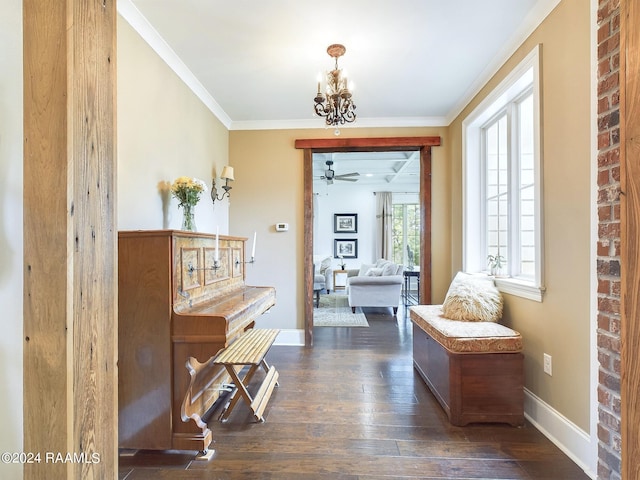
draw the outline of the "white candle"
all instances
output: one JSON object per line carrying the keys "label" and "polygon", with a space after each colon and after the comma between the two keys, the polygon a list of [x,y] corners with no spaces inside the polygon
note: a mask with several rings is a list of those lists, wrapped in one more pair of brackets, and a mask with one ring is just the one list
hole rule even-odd
{"label": "white candle", "polygon": [[216,262],[219,261],[219,226],[217,226],[216,228],[216,232],[215,251],[215,260]]}
{"label": "white candle", "polygon": [[256,243],[257,232],[254,232],[254,235],[253,244],[251,257],[253,258],[255,257]]}

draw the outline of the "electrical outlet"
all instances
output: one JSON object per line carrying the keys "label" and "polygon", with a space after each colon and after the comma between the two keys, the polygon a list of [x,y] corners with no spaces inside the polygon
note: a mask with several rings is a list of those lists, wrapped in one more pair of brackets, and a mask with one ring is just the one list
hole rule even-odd
{"label": "electrical outlet", "polygon": [[552,359],[551,355],[544,353],[543,356],[543,366],[544,372],[550,376],[552,376]]}

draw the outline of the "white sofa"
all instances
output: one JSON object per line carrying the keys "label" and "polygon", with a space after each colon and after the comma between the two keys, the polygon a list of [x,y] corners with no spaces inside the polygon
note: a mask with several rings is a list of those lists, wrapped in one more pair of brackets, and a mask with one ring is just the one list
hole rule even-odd
{"label": "white sofa", "polygon": [[359,274],[348,278],[348,302],[355,314],[355,307],[391,307],[395,316],[399,305],[403,279],[404,266],[396,264],[387,260],[381,259],[372,265],[362,265]]}

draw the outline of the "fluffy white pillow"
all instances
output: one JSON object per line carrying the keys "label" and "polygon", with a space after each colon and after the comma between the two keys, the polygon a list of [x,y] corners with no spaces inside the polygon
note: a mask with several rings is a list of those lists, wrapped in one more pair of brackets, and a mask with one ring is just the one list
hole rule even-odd
{"label": "fluffy white pillow", "polygon": [[502,296],[491,279],[485,276],[474,276],[459,273],[451,284],[442,308],[445,317],[453,320],[498,322],[502,316],[503,304]]}
{"label": "fluffy white pillow", "polygon": [[382,276],[383,274],[383,269],[381,268],[372,267],[367,271],[365,275],[368,276]]}
{"label": "fluffy white pillow", "polygon": [[362,264],[359,271],[358,276],[363,276],[367,275],[367,272],[375,265],[371,264]]}
{"label": "fluffy white pillow", "polygon": [[395,275],[397,270],[397,266],[396,264],[391,262],[388,262],[383,265],[382,269],[382,275],[384,276]]}

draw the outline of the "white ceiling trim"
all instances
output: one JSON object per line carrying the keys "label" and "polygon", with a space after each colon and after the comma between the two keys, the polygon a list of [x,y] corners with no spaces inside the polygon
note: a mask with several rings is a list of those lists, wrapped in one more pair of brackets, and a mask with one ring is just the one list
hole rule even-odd
{"label": "white ceiling trim", "polygon": [[[351,124],[339,126],[340,130],[351,128],[379,128],[402,127],[438,127],[448,125],[445,117],[399,117],[377,118],[364,118],[358,117],[355,122]],[[336,127],[326,126],[323,118],[317,117],[312,119],[273,121],[233,121],[229,130],[265,130],[288,129],[316,129],[320,128],[333,129]]]}
{"label": "white ceiling trim", "polygon": [[192,91],[204,104],[224,125],[229,130],[232,123],[231,119],[218,103],[209,93],[191,71],[183,62],[175,52],[141,13],[130,0],[117,0],[117,8],[118,12],[149,45],[160,57]]}

